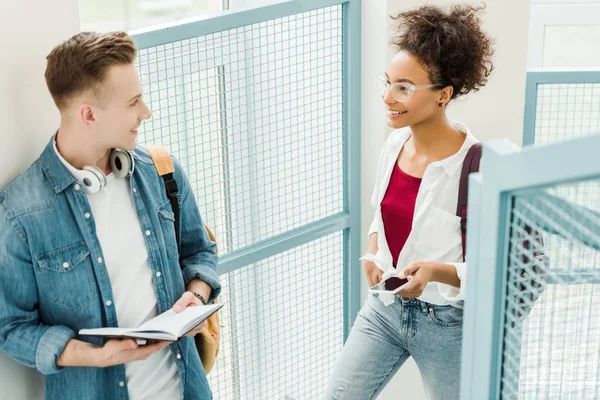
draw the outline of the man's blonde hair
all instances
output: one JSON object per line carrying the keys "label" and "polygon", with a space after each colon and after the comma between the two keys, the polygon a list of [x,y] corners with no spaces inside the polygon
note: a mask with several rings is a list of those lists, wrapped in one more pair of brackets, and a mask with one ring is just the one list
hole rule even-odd
{"label": "man's blonde hair", "polygon": [[117,65],[123,65],[132,64],[135,60],[137,53],[135,45],[131,37],[126,32],[113,32],[102,34],[94,32],[81,32],[62,43],[53,49],[47,57],[47,65],[45,73],[46,83],[55,103],[59,109],[64,108],[73,97],[90,90],[100,100],[102,96],[100,86],[103,82],[110,67]]}

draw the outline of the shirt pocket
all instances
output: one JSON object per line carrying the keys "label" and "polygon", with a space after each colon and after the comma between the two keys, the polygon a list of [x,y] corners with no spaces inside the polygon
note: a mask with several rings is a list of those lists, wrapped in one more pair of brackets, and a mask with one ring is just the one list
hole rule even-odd
{"label": "shirt pocket", "polygon": [[461,255],[462,249],[461,244],[462,240],[459,217],[436,206],[430,206],[424,219],[415,246],[416,251],[427,261],[446,262],[455,262]]}
{"label": "shirt pocket", "polygon": [[158,207],[157,211],[164,239],[166,251],[169,258],[178,259],[179,255],[175,231],[175,216],[172,210],[171,203],[168,201]]}
{"label": "shirt pocket", "polygon": [[69,310],[79,310],[85,307],[98,296],[97,286],[89,249],[86,244],[82,242],[55,250],[39,255],[36,259],[39,266],[41,279],[45,290],[51,303],[57,304]]}

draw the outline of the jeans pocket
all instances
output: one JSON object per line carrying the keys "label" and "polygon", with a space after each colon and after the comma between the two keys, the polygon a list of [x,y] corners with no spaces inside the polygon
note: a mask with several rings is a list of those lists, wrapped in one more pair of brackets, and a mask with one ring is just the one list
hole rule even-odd
{"label": "jeans pocket", "polygon": [[463,321],[463,309],[451,306],[441,306],[429,305],[428,310],[429,316],[432,321],[436,324],[443,327],[454,327],[461,326]]}

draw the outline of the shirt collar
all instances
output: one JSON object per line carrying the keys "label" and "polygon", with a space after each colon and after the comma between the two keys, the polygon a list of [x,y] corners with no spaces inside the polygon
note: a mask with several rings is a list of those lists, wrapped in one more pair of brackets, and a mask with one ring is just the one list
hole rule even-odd
{"label": "shirt collar", "polygon": [[80,170],[77,169],[64,159],[58,150],[56,142],[56,135],[54,135],[52,139],[53,148],[56,155],[61,162],[67,169],[70,173],[78,182],[82,182],[85,176],[84,172]]}
{"label": "shirt collar", "polygon": [[[464,142],[458,152],[444,159],[430,163],[430,167],[442,167],[449,177],[452,177],[462,165],[465,157],[470,147],[478,141],[473,135],[467,126],[457,121],[450,120],[451,125],[456,129],[466,134]],[[410,127],[406,127],[393,131],[391,134],[390,141],[391,139],[390,148],[391,152],[397,156],[405,142],[407,141],[410,136]]]}
{"label": "shirt collar", "polygon": [[60,160],[57,156],[57,152],[53,149],[53,144],[56,136],[52,136],[52,137],[46,146],[40,158],[42,168],[46,176],[56,193],[60,193],[77,180],[74,177]]}
{"label": "shirt collar", "polygon": [[451,121],[452,126],[456,129],[466,134],[466,137],[459,151],[453,155],[442,160],[431,163],[434,166],[441,166],[447,174],[451,177],[461,168],[467,153],[470,147],[478,141],[472,134],[468,128],[463,124],[455,121]]}
{"label": "shirt collar", "polygon": [[[72,176],[77,182],[82,183],[86,176],[85,172],[72,166],[69,162],[65,160],[58,150],[56,142],[56,133],[52,139],[52,143],[54,151],[56,155],[60,161],[66,168]],[[114,173],[111,172],[107,177],[107,182],[110,182],[114,177]]]}

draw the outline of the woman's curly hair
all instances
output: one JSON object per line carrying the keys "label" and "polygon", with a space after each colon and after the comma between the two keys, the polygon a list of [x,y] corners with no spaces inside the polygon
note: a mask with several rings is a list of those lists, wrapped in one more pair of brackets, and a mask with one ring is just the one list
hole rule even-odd
{"label": "woman's curly hair", "polygon": [[478,14],[486,6],[454,5],[446,12],[437,6],[425,6],[409,11],[403,12],[392,18],[398,22],[396,33],[392,39],[392,43],[398,51],[403,50],[416,57],[428,72],[431,82],[452,86],[454,90],[452,98],[462,96],[472,91],[477,91],[487,83],[490,74],[494,68],[492,61],[493,49],[493,40],[481,30]]}

